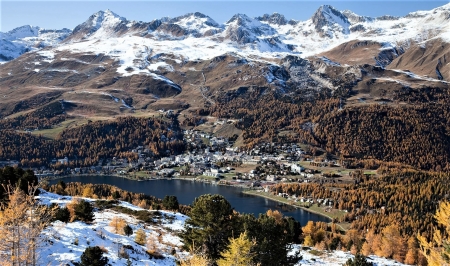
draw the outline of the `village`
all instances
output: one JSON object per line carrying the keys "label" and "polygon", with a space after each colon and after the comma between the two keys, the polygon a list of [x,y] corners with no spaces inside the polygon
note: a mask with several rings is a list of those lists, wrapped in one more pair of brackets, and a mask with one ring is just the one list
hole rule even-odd
{"label": "village", "polygon": [[[312,182],[323,183],[354,182],[352,172],[340,166],[337,160],[326,154],[319,156],[314,156],[306,149],[295,143],[280,144],[276,143],[266,143],[260,144],[249,150],[242,150],[233,146],[234,142],[226,138],[213,136],[212,134],[193,130],[185,130],[183,134],[187,147],[185,154],[167,156],[155,160],[151,155],[150,150],[142,146],[137,147],[130,152],[137,154],[137,160],[130,160],[126,158],[109,158],[101,160],[98,164],[88,167],[63,167],[58,170],[43,167],[33,170],[38,177],[58,178],[62,176],[77,175],[116,175],[137,180],[145,180],[159,178],[187,178],[220,184],[251,187],[264,187],[281,182]],[[68,165],[70,159],[66,157],[52,160],[52,165]],[[18,162],[10,161],[0,163],[13,165]]]}

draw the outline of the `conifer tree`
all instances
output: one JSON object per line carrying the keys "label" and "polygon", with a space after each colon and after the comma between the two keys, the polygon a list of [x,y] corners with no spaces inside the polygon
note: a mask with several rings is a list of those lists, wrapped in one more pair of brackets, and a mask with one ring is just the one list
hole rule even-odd
{"label": "conifer tree", "polygon": [[123,229],[124,234],[127,236],[129,236],[133,234],[133,231],[131,227],[127,224]]}
{"label": "conifer tree", "polygon": [[179,206],[178,200],[176,196],[170,195],[166,195],[164,198],[162,203],[165,209],[167,210],[171,210],[175,211],[178,210]]}
{"label": "conifer tree", "polygon": [[446,265],[450,265],[450,202],[441,202],[437,211],[434,217],[441,228],[443,228],[443,232],[436,227],[431,242],[428,242],[424,236],[418,235],[420,246],[422,253],[426,258],[430,266]]}
{"label": "conifer tree", "polygon": [[80,200],[74,207],[74,214],[76,218],[77,219],[84,222],[88,223],[93,221],[94,219],[93,207],[91,203],[85,200]]}
{"label": "conifer tree", "polygon": [[103,252],[101,248],[97,246],[93,246],[95,247],[87,247],[83,253],[82,254],[80,258],[81,259],[80,266],[103,266],[107,265],[109,259],[103,256]]}
{"label": "conifer tree", "polygon": [[373,266],[373,263],[367,261],[366,257],[360,254],[356,254],[354,258],[352,259],[353,258],[348,259],[344,266]]}
{"label": "conifer tree", "polygon": [[217,263],[220,266],[245,266],[252,265],[252,261],[255,256],[256,255],[252,252],[252,248],[255,244],[255,242],[250,241],[247,236],[247,233],[243,232],[245,233],[241,233],[239,237],[234,239],[230,239],[230,243],[225,251],[220,254],[223,258],[218,260]]}
{"label": "conifer tree", "polygon": [[406,253],[405,262],[404,260],[405,264],[407,264],[412,265],[416,263],[417,259],[418,246],[417,241],[415,237],[410,237],[407,243],[408,247],[408,252]]}
{"label": "conifer tree", "polygon": [[146,235],[144,230],[140,228],[136,231],[135,242],[141,245],[145,245],[146,243]]}
{"label": "conifer tree", "polygon": [[208,259],[215,260],[220,259],[220,253],[228,246],[228,239],[232,236],[233,212],[230,204],[223,196],[207,194],[208,195],[203,195],[195,199],[190,214],[190,218],[186,221],[185,230],[181,235],[186,249],[192,249],[194,246],[201,247],[201,251]]}
{"label": "conifer tree", "polygon": [[30,186],[27,190],[29,194],[27,194],[18,187],[9,186],[5,186],[8,199],[8,203],[2,203],[0,215],[0,265],[39,265],[39,255],[36,251],[44,239],[39,236],[41,232],[51,221],[53,217],[55,209],[44,206],[38,204],[34,197],[37,186]]}
{"label": "conifer tree", "polygon": [[113,232],[116,234],[124,234],[124,232],[123,230],[126,225],[126,223],[124,219],[120,217],[115,216],[111,221],[109,224],[113,229]]}

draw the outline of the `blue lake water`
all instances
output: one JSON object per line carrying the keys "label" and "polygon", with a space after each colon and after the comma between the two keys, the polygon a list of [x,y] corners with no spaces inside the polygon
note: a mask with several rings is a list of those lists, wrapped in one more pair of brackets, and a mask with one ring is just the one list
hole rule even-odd
{"label": "blue lake water", "polygon": [[124,190],[137,193],[142,193],[154,196],[158,198],[162,198],[166,195],[175,195],[180,203],[187,205],[191,204],[196,197],[205,194],[219,194],[224,196],[230,203],[235,210],[241,213],[251,213],[257,216],[261,213],[265,213],[268,209],[278,210],[286,216],[291,216],[298,221],[304,226],[309,220],[316,221],[321,221],[330,222],[328,218],[283,204],[267,199],[242,193],[243,189],[241,188],[217,185],[187,180],[172,180],[168,179],[143,181],[135,181],[123,178],[111,176],[73,176],[51,181],[50,184],[54,184],[61,180],[67,183],[72,182],[76,182],[98,184],[107,184],[116,186]]}

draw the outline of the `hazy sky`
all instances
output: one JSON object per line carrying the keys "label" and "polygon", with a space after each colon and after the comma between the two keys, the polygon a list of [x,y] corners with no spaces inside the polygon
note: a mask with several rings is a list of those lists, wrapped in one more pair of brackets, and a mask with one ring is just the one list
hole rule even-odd
{"label": "hazy sky", "polygon": [[277,12],[285,15],[287,19],[304,20],[310,18],[317,8],[324,4],[329,4],[340,10],[349,9],[360,15],[375,17],[385,15],[403,16],[413,11],[422,10],[429,10],[448,3],[450,1],[419,1],[403,0],[391,1],[387,0],[363,1],[342,1],[330,0],[326,1],[314,0],[305,1],[301,0],[281,1],[218,1],[214,0],[194,1],[143,1],[104,1],[100,0],[94,1],[68,1],[64,0],[54,1],[30,1],[0,0],[0,31],[8,31],[18,26],[27,25],[39,26],[43,28],[53,29],[68,28],[72,29],[86,20],[89,16],[98,11],[108,9],[129,20],[148,21],[166,16],[174,17],[197,11],[205,14],[222,24],[237,13],[243,13],[253,17],[259,16],[264,14]]}

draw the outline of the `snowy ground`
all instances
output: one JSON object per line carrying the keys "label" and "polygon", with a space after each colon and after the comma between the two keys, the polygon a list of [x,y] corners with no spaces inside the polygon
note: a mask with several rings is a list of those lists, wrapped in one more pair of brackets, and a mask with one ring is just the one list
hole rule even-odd
{"label": "snowy ground", "polygon": [[[162,214],[156,216],[152,225],[146,225],[129,215],[110,210],[95,211],[95,220],[91,225],[82,222],[64,223],[56,221],[43,232],[42,236],[45,241],[40,250],[40,265],[74,265],[70,262],[79,262],[81,254],[89,246],[98,246],[103,247],[108,251],[105,255],[109,260],[109,265],[125,265],[127,260],[118,256],[118,251],[125,246],[133,265],[166,265],[175,266],[177,258],[189,256],[187,252],[181,250],[182,244],[181,240],[176,234],[183,229],[187,216],[181,214],[164,211],[158,211]],[[308,265],[341,265],[354,256],[348,252],[337,251],[329,252],[322,252],[319,256],[311,254],[309,250],[301,250],[302,259],[295,266]],[[136,230],[143,228],[147,236],[147,240],[152,239],[154,243],[154,249],[164,256],[164,259],[152,259],[146,252],[147,248],[134,242]],[[129,237],[113,233],[113,228],[108,225],[114,217],[121,217],[133,228],[133,234]],[[44,204],[56,203],[63,207],[73,199],[69,196],[62,196],[44,191],[38,198]],[[370,256],[368,260],[379,266],[384,265],[405,265],[394,261],[374,256]],[[117,205],[134,210],[144,210],[127,202],[121,202]],[[294,245],[293,252],[301,249],[301,245]],[[89,201],[96,201],[92,199],[82,198]]]}
{"label": "snowy ground", "polygon": [[[336,251],[322,251],[318,252],[323,254],[321,255],[314,255],[310,252],[311,250],[318,251],[313,248],[309,250],[301,250],[300,253],[303,259],[297,263],[296,266],[308,265],[321,266],[340,266],[344,264],[348,259],[354,257],[350,252]],[[377,266],[391,265],[400,266],[407,266],[404,264],[400,263],[393,260],[382,258],[375,256],[368,256],[367,260]],[[296,245],[293,249],[293,251],[297,251],[302,248],[300,245]]]}
{"label": "snowy ground", "polygon": [[[182,242],[176,233],[183,228],[185,220],[188,218],[182,214],[160,211],[161,215],[154,219],[157,223],[153,225],[145,225],[129,215],[119,213],[112,210],[95,211],[95,221],[91,224],[87,224],[82,222],[64,223],[57,221],[45,230],[42,236],[46,240],[40,250],[40,265],[63,265],[79,261],[82,253],[89,246],[97,246],[104,247],[108,252],[104,255],[108,257],[110,265],[126,265],[126,259],[118,257],[118,250],[125,245],[133,265],[175,265],[176,258],[172,254],[172,250],[175,250],[177,256],[185,257],[188,253],[181,251]],[[139,228],[143,228],[147,235],[147,239],[153,239],[157,250],[166,258],[163,259],[151,259],[146,252],[146,247],[141,246],[134,242],[135,237],[135,233]],[[108,225],[113,217],[121,217],[133,228],[133,234],[129,237],[113,233],[113,228]],[[62,196],[50,193],[42,193],[38,198],[45,204],[56,203],[62,206],[71,201],[72,197],[66,196]],[[126,202],[121,202],[121,206],[136,210],[143,210]],[[85,200],[93,201],[90,198]],[[78,245],[75,244],[77,238]]]}

